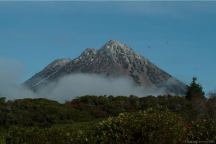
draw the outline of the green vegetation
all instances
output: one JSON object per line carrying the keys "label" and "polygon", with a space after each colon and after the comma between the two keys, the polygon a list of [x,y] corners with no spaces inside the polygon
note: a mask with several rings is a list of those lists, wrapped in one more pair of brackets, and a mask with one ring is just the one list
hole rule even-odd
{"label": "green vegetation", "polygon": [[6,138],[6,143],[9,144],[24,144],[22,143],[31,144],[80,144],[91,143],[95,143],[94,140],[95,140],[92,134],[94,133],[93,128],[94,130],[95,124],[97,122],[85,122],[83,123],[79,123],[68,125],[56,126],[49,128],[40,128],[36,127],[24,128],[12,127],[14,128],[9,129],[9,131]]}
{"label": "green vegetation", "polygon": [[193,79],[190,85],[191,86],[188,86],[186,95],[186,99],[190,101],[191,101],[192,105],[192,107],[195,112],[198,116],[200,118],[205,117],[207,109],[206,106],[206,99],[204,95],[205,95],[205,94],[202,87],[198,82],[197,84],[197,78],[193,77]]}
{"label": "green vegetation", "polygon": [[116,97],[110,96],[85,96],[77,98],[64,104],[45,99],[26,99],[11,101],[6,101],[2,97],[0,104],[0,121],[1,131],[0,144],[59,144],[88,143],[90,144],[99,143],[103,144],[108,143],[120,143],[125,144],[137,143],[135,144],[144,143],[150,144],[159,143],[182,143],[191,140],[198,140],[202,141],[207,140],[216,140],[216,97],[211,97],[203,101],[207,109],[202,117],[200,117],[200,112],[193,108],[193,101],[188,101],[184,96],[160,96],[156,97],[152,96],[138,98],[134,96],[127,97],[121,96]]}
{"label": "green vegetation", "polygon": [[174,144],[181,143],[185,138],[186,130],[184,126],[184,122],[183,119],[175,114],[168,111],[161,111],[149,109],[150,110],[131,113],[121,113],[118,117],[110,118],[98,124],[97,131],[97,143],[108,144],[106,143],[123,144],[129,144],[133,143],[142,144],[146,143],[147,144],[159,144],[157,143],[166,144]]}
{"label": "green vegetation", "polygon": [[205,94],[201,85],[197,83],[197,78],[195,77],[193,77],[192,81],[190,85],[191,86],[188,86],[186,95],[186,99],[190,100],[199,99],[205,99],[204,94],[205,96]]}

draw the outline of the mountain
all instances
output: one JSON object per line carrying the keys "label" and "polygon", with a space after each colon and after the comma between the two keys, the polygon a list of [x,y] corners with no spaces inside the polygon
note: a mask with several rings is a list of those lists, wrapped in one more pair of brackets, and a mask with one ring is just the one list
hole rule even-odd
{"label": "mountain", "polygon": [[104,45],[99,49],[88,48],[78,57],[74,59],[58,59],[51,63],[40,72],[35,75],[23,84],[31,89],[36,91],[49,83],[57,80],[62,77],[66,75],[77,73],[99,74],[104,75],[108,77],[115,77],[124,76],[128,78],[133,80],[136,84],[142,86],[146,88],[153,88],[164,89],[168,93],[181,94],[185,93],[186,85],[173,77],[169,74],[158,67],[152,63],[147,59],[133,51],[133,50],[126,45],[114,40],[110,40]]}

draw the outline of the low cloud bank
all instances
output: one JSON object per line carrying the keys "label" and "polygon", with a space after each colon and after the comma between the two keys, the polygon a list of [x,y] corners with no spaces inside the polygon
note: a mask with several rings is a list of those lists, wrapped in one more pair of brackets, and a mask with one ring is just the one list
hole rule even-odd
{"label": "low cloud bank", "polygon": [[133,81],[123,77],[117,78],[108,78],[101,75],[89,74],[71,74],[71,75],[61,78],[58,82],[50,84],[39,92],[39,95],[43,95],[47,98],[56,100],[60,101],[65,100],[70,100],[76,97],[76,96],[93,95],[101,96],[102,95],[124,96],[134,95],[139,96],[144,96],[152,94],[157,95],[163,93],[163,91],[161,90],[152,89],[148,88],[149,89],[144,89],[144,87],[138,86],[136,86],[133,82]]}
{"label": "low cloud bank", "polygon": [[31,98],[35,97],[35,94],[31,91],[25,88],[18,84],[18,82],[23,72],[23,65],[20,63],[14,60],[0,59],[0,69],[1,67],[0,74],[0,95],[1,97],[5,97],[8,99],[18,99],[27,98]]}
{"label": "low cloud bank", "polygon": [[0,60],[0,65],[1,69],[0,74],[0,96],[5,97],[9,99],[36,98],[46,98],[59,101],[59,102],[63,102],[77,97],[78,96],[91,95],[95,95],[99,96],[103,95],[124,96],[134,95],[138,96],[155,95],[163,94],[164,93],[163,89],[156,89],[154,88],[150,89],[150,88],[146,89],[143,87],[135,85],[133,81],[129,79],[121,77],[117,78],[108,78],[104,76],[100,75],[92,74],[73,74],[66,76],[62,78],[57,82],[51,83],[42,89],[41,89],[36,93],[34,93],[30,90],[21,86],[18,81],[21,76],[23,70],[21,64],[13,61],[13,62],[4,61]]}

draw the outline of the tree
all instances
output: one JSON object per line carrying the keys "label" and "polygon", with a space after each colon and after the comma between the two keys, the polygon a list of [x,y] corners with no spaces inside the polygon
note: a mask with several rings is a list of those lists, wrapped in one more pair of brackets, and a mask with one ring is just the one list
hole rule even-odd
{"label": "tree", "polygon": [[186,95],[186,99],[190,100],[199,99],[205,99],[204,94],[205,96],[205,94],[202,87],[198,82],[197,84],[197,78],[195,77],[193,77],[191,84],[188,86]]}
{"label": "tree", "polygon": [[197,78],[195,77],[193,77],[193,79],[191,83],[188,87],[186,95],[186,99],[190,101],[192,105],[192,109],[194,110],[195,117],[196,119],[205,118],[207,114],[206,103],[206,99],[204,95],[205,95],[205,94],[202,87],[198,82],[197,84]]}

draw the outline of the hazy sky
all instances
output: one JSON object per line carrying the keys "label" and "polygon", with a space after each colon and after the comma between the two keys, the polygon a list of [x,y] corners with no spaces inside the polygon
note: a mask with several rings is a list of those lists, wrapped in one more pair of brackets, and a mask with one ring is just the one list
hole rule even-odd
{"label": "hazy sky", "polygon": [[24,73],[20,81],[23,81],[43,68],[54,59],[66,57],[75,58],[86,48],[100,48],[107,40],[114,39],[125,43],[163,69],[184,82],[189,82],[193,76],[197,76],[200,82],[205,88],[208,91],[216,88],[216,69],[215,65],[216,55],[216,2],[0,2],[0,62],[14,61],[24,66]]}

